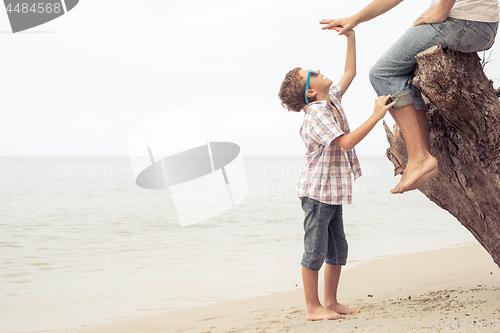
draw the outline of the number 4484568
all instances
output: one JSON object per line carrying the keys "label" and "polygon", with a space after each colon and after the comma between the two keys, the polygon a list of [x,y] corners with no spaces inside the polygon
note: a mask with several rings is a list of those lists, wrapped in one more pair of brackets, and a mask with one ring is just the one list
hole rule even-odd
{"label": "number 4484568", "polygon": [[48,13],[60,13],[62,9],[60,3],[35,3],[30,6],[28,3],[17,3],[13,8],[12,3],[9,3],[6,8],[7,12],[10,13],[14,12],[19,13]]}
{"label": "number 4484568", "polygon": [[498,329],[499,325],[499,321],[496,319],[490,320],[486,319],[480,320],[472,320],[468,321],[464,319],[460,320],[456,319],[451,323],[449,319],[444,322],[443,327],[448,328],[463,329],[463,328],[486,329]]}

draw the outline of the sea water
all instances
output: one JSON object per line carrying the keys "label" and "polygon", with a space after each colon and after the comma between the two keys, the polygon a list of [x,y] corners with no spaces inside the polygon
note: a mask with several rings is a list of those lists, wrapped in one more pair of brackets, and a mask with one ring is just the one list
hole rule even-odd
{"label": "sea water", "polygon": [[[229,299],[242,299],[301,287],[300,262],[303,246],[303,214],[295,189],[297,177],[304,165],[304,157],[260,157],[244,156],[249,192],[245,200],[235,208],[207,221],[181,228],[168,190],[149,190],[136,187],[128,157],[1,157],[0,165],[0,332],[24,332],[53,331],[76,328],[123,318],[213,303]],[[348,268],[359,263],[380,257],[460,245],[476,242],[472,235],[454,218],[417,191],[394,196],[389,191],[400,179],[394,177],[392,164],[383,156],[360,157],[364,175],[354,183],[354,204],[344,206],[344,223],[349,246]]]}

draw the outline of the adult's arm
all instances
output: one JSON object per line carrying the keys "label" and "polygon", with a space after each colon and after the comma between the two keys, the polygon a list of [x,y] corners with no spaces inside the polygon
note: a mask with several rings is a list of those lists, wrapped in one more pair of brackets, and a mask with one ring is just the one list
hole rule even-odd
{"label": "adult's arm", "polygon": [[443,22],[447,17],[450,11],[455,4],[456,0],[442,0],[435,6],[431,7],[422,14],[420,16],[413,24],[415,26],[425,23],[434,23]]}
{"label": "adult's arm", "polygon": [[338,31],[339,35],[343,35],[346,31],[351,30],[355,27],[360,23],[370,20],[388,11],[404,0],[375,0],[368,5],[355,15],[348,17],[337,19],[324,19],[320,21],[320,24],[325,24],[322,29],[334,30]]}

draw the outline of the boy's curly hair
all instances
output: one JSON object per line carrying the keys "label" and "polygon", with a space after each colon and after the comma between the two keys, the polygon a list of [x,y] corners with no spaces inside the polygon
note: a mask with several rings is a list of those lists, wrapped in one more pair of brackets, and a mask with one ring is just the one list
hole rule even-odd
{"label": "boy's curly hair", "polygon": [[[306,82],[304,78],[300,76],[299,72],[302,68],[298,67],[287,73],[281,85],[278,95],[281,101],[282,106],[290,111],[300,112],[306,105],[305,100],[304,94]],[[316,96],[309,98],[309,102],[316,101]]]}

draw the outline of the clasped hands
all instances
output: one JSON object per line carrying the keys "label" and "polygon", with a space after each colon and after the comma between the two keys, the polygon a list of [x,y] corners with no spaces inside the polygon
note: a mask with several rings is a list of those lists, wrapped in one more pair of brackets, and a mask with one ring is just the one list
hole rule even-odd
{"label": "clasped hands", "polygon": [[[324,30],[336,30],[339,35],[344,35],[347,31],[351,30],[358,25],[358,22],[354,15],[349,17],[347,17],[336,19],[322,19],[319,23],[325,25],[321,27]],[[435,6],[429,8],[416,19],[413,24],[415,26],[426,23],[436,23],[443,22],[447,18],[448,12],[443,11],[439,6]]]}

